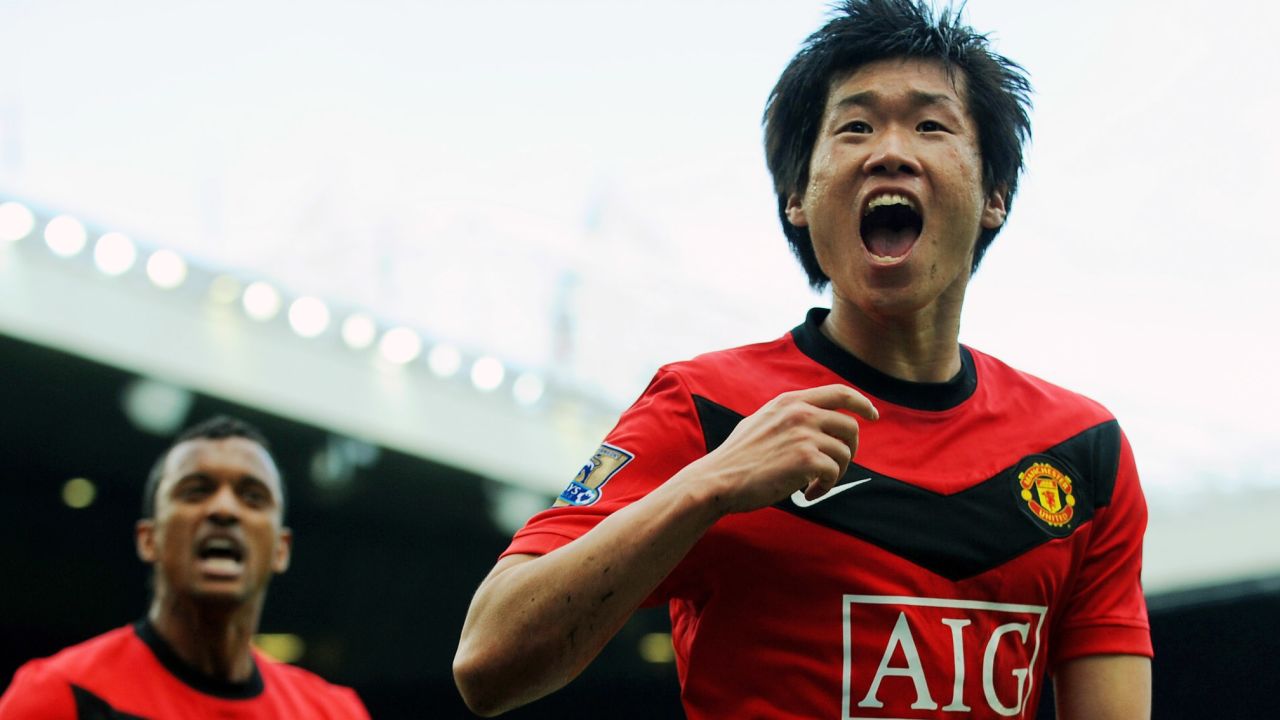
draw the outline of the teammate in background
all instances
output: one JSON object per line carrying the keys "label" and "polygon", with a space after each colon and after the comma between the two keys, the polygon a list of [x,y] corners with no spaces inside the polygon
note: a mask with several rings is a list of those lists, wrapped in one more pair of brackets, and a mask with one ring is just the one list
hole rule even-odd
{"label": "teammate in background", "polygon": [[217,417],[184,431],[157,461],[144,488],[141,518],[135,526],[138,557],[153,567],[153,597],[146,618],[20,667],[0,702],[0,719],[216,718],[369,718],[353,690],[331,685],[305,670],[273,661],[252,647],[270,578],[289,567],[292,532],[283,526],[284,487],[263,435],[235,418]]}
{"label": "teammate in background", "polygon": [[[832,285],[832,308],[811,310],[804,323],[776,341],[719,352],[663,367],[557,502],[521,529],[473,598],[454,663],[455,679],[470,708],[489,716],[545,696],[575,678],[641,604],[669,603],[683,701],[689,718],[1033,718],[1046,673],[1055,683],[1059,719],[1094,720],[1149,717],[1151,642],[1139,577],[1146,510],[1129,446],[1112,416],[1097,403],[1020,372],[958,342],[962,304],[972,272],[1006,219],[1021,170],[1030,88],[1023,71],[948,11],[938,14],[914,0],[847,0],[791,61],[771,94],[765,116],[767,154],[785,234],[816,288]],[[1046,344],[1045,327],[1028,328],[1027,341]]]}

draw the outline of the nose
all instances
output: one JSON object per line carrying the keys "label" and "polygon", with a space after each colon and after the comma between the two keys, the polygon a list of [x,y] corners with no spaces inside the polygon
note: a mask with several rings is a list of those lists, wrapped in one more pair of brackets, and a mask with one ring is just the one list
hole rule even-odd
{"label": "nose", "polygon": [[863,166],[864,172],[869,175],[894,175],[901,174],[915,176],[921,174],[921,167],[912,148],[913,133],[897,129],[890,129],[877,134],[875,142]]}
{"label": "nose", "polygon": [[210,498],[206,507],[208,519],[216,525],[225,526],[233,525],[239,522],[240,514],[240,503],[233,488],[228,485],[222,485]]}

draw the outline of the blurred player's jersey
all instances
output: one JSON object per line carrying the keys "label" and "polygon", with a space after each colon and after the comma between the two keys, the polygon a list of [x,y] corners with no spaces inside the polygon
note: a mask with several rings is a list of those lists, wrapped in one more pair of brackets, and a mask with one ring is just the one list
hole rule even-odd
{"label": "blurred player's jersey", "polygon": [[273,720],[281,718],[313,718],[317,720],[367,720],[369,716],[360,700],[351,689],[332,685],[303,669],[276,662],[254,650],[255,673],[244,683],[221,683],[202,675],[183,663],[145,620],[134,625],[119,628],[66,649],[50,657],[31,661],[20,668],[0,702],[0,720],[102,720],[218,718],[225,720]]}

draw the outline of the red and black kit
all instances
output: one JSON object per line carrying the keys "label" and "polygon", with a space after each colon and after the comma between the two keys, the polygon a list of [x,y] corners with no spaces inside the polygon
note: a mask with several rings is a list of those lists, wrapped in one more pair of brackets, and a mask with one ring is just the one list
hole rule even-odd
{"label": "red and black kit", "polygon": [[844,478],[830,493],[811,502],[798,493],[768,509],[723,518],[703,537],[649,599],[669,603],[683,700],[689,718],[1033,718],[1045,673],[1066,660],[1094,654],[1151,654],[1150,634],[1139,580],[1146,509],[1129,446],[1113,416],[1095,402],[1028,375],[963,346],[961,372],[949,382],[930,384],[904,382],[879,372],[836,346],[819,329],[828,311],[818,309],[789,334],[775,341],[714,353],[663,367],[552,508],[533,517],[505,553],[546,554],[584,534],[606,516],[640,498],[724,441],[738,422],[782,392],[846,382],[871,398],[881,414],[877,422],[861,422],[859,452]]}
{"label": "red and black kit", "polygon": [[336,686],[303,669],[277,662],[254,650],[254,673],[243,683],[219,682],[186,665],[145,619],[133,625],[118,628],[46,658],[30,661],[18,669],[9,688],[0,699],[0,720],[122,720],[186,718],[219,718],[227,720],[272,720],[282,718],[314,718],[318,720],[368,720],[368,713],[352,689]]}

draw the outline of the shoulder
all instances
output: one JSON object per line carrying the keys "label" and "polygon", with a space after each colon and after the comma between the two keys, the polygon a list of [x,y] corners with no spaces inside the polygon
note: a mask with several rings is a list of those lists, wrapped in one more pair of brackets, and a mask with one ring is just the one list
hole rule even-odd
{"label": "shoulder", "polygon": [[978,377],[979,388],[987,396],[1003,403],[1016,404],[1035,411],[1047,411],[1051,408],[1074,415],[1082,421],[1094,424],[1116,420],[1111,412],[1100,403],[1084,395],[1050,382],[1032,374],[1012,367],[1001,360],[965,345],[972,355]]}
{"label": "shoulder", "polygon": [[119,628],[66,648],[49,657],[31,660],[18,669],[0,702],[0,717],[11,718],[29,717],[23,711],[35,708],[48,709],[66,703],[73,703],[70,685],[87,682],[89,678],[121,662],[122,654],[129,652],[132,643],[139,645],[130,626]]}
{"label": "shoulder", "polygon": [[121,658],[121,653],[143,648],[131,626],[124,626],[63,649],[52,656],[31,661],[22,667],[38,675],[57,675],[76,676],[86,671],[101,667],[105,660]]}
{"label": "shoulder", "polygon": [[298,694],[311,700],[322,702],[331,717],[354,718],[367,718],[368,716],[363,704],[353,689],[331,683],[312,672],[296,666],[277,661],[255,650],[255,659],[263,676],[268,691],[284,691],[290,694]]}
{"label": "shoulder", "polygon": [[727,385],[731,386],[759,380],[762,376],[778,374],[780,369],[789,365],[811,367],[815,364],[798,350],[792,337],[790,333],[771,341],[744,345],[700,354],[690,359],[669,363],[659,369],[655,382],[664,378],[673,379],[695,394],[710,392]]}

